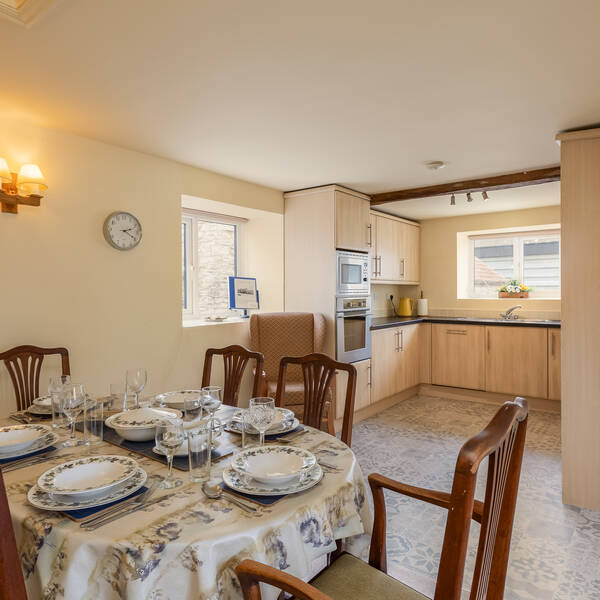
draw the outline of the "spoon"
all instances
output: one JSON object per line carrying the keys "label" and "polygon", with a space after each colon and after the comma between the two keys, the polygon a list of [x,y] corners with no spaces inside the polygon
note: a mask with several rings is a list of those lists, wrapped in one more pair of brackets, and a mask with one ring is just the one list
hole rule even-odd
{"label": "spoon", "polygon": [[249,513],[254,513],[257,509],[246,504],[232,495],[225,493],[219,484],[211,485],[206,481],[202,486],[202,490],[206,497],[216,500],[219,499],[224,498],[235,505]]}

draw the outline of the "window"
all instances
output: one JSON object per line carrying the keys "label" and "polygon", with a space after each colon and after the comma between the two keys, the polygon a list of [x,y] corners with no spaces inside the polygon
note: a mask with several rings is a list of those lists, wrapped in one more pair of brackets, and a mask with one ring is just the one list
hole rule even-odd
{"label": "window", "polygon": [[[551,228],[537,228],[533,230],[499,230],[495,232],[470,232],[459,234],[459,297],[472,298],[498,298],[498,288],[512,279],[531,287],[530,298],[560,298],[560,231],[555,225]],[[461,268],[463,276],[462,286],[463,292],[461,297]],[[461,244],[461,234],[464,238]]]}
{"label": "window", "polygon": [[237,276],[239,267],[239,242],[244,219],[199,211],[185,210],[182,213],[182,300],[183,316],[185,320],[200,319],[210,316],[229,316],[238,314],[229,310],[228,276]]}

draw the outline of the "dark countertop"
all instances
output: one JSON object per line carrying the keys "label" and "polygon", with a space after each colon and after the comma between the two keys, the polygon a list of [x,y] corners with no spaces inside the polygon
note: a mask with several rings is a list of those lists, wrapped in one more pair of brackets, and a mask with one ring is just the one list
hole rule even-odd
{"label": "dark countertop", "polygon": [[557,328],[561,328],[561,321],[555,320],[543,320],[527,319],[505,320],[489,318],[444,317],[428,316],[422,317],[373,317],[371,323],[371,330],[381,329],[416,323],[425,322],[452,324],[492,325],[505,326],[540,327]]}

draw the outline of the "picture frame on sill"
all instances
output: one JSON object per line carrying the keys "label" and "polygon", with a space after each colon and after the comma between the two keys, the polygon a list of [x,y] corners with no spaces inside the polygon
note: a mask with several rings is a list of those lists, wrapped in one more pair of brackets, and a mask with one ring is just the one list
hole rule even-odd
{"label": "picture frame on sill", "polygon": [[248,310],[259,308],[259,293],[257,287],[257,282],[256,278],[248,277],[229,276],[229,309],[244,310],[242,318],[248,318]]}

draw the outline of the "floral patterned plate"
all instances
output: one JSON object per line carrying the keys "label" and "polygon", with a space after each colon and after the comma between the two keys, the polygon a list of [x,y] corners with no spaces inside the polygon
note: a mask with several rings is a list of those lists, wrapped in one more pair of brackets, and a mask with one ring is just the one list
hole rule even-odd
{"label": "floral patterned plate", "polygon": [[145,484],[147,476],[146,471],[139,467],[131,478],[124,483],[109,490],[106,494],[98,495],[93,497],[69,496],[64,496],[46,493],[36,485],[32,486],[27,495],[28,501],[37,508],[45,510],[62,511],[89,508],[100,506],[121,500],[131,494],[138,490]]}
{"label": "floral patterned plate", "polygon": [[139,428],[141,429],[155,427],[156,423],[163,419],[181,418],[183,414],[179,410],[167,408],[147,406],[137,409],[121,412],[111,416],[106,420],[106,424],[111,427],[116,429],[121,428],[134,429]]}
{"label": "floral patterned plate", "polygon": [[236,471],[233,467],[229,466],[224,470],[222,475],[224,483],[232,489],[241,493],[259,496],[273,496],[286,495],[301,492],[310,489],[319,483],[324,475],[320,465],[316,464],[307,473],[304,477],[279,485],[271,485],[258,482],[248,478]]}
{"label": "floral patterned plate", "polygon": [[[275,434],[287,432],[298,426],[299,421],[294,428],[292,427],[295,420],[296,420],[293,411],[283,408],[277,407],[275,410],[275,417],[273,422],[266,431],[266,434]],[[237,410],[232,418],[232,423],[237,423],[238,429],[242,429],[238,426],[241,425],[241,411]],[[245,423],[247,433],[259,433],[251,423],[247,422]],[[246,420],[248,413],[246,410]]]}
{"label": "floral patterned plate", "polygon": [[186,398],[199,398],[203,395],[201,390],[183,390],[179,391],[174,391],[162,393],[155,396],[155,399],[162,405],[173,408],[183,410],[185,409],[185,402]]}
{"label": "floral patterned plate", "polygon": [[43,473],[39,478],[37,484],[42,491],[53,494],[68,495],[72,496],[96,494],[118,485],[133,476],[138,468],[138,463],[134,459],[120,455],[102,455],[81,458],[63,463]]}
{"label": "floral patterned plate", "polygon": [[52,406],[52,399],[51,395],[46,395],[34,399],[33,404],[39,407],[45,408],[49,410],[51,410]]}
{"label": "floral patterned plate", "polygon": [[39,438],[32,444],[26,448],[9,452],[3,452],[0,456],[2,460],[22,457],[45,449],[55,444],[59,441],[60,437],[55,432],[50,432]]}
{"label": "floral patterned plate", "polygon": [[34,424],[24,424],[11,426],[0,427],[0,457],[6,457],[6,454],[25,449],[30,447],[38,440],[51,432],[50,428],[44,425]]}
{"label": "floral patterned plate", "polygon": [[301,477],[316,464],[316,457],[310,452],[302,448],[290,446],[265,445],[240,451],[232,459],[231,466],[240,473],[258,482],[273,485],[279,485]]}

